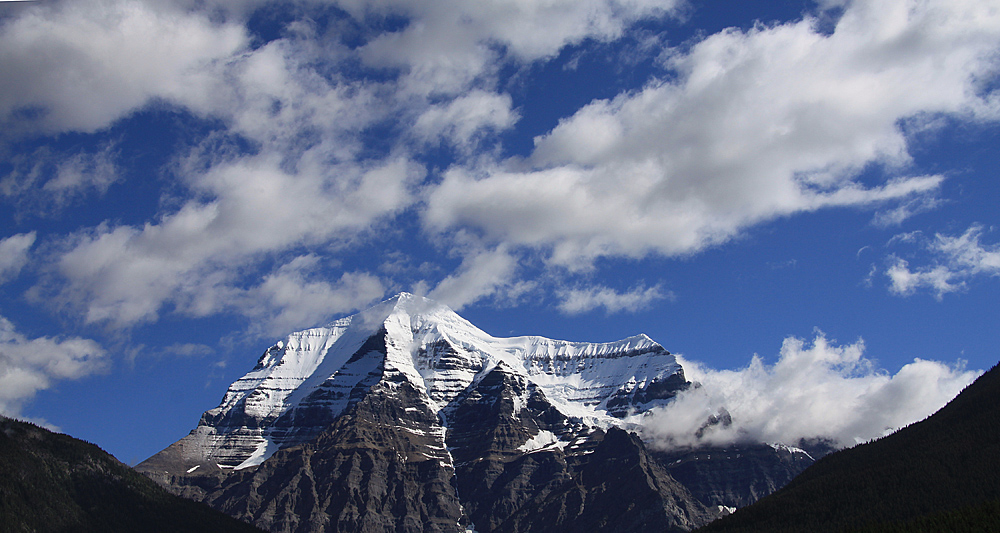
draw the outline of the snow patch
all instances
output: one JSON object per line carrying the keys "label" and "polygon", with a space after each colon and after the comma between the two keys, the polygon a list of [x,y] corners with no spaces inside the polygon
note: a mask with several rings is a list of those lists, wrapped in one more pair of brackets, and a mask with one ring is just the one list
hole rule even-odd
{"label": "snow patch", "polygon": [[803,454],[812,460],[815,460],[810,454],[803,449],[797,447],[786,445],[782,443],[767,443],[767,445],[776,451],[786,451],[793,454],[799,453]]}
{"label": "snow patch", "polygon": [[544,449],[557,448],[563,449],[568,443],[561,441],[553,432],[546,430],[540,430],[536,435],[517,448],[518,450],[525,453],[530,453]]}
{"label": "snow patch", "polygon": [[258,466],[265,460],[278,450],[278,446],[269,439],[265,439],[245,461],[235,467],[235,470],[239,470],[254,466]]}

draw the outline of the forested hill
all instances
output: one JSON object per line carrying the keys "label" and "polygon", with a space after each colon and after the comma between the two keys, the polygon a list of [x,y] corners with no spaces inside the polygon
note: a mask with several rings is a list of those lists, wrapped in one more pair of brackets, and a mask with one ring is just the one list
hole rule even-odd
{"label": "forested hill", "polygon": [[1000,425],[1000,370],[995,366],[934,415],[881,439],[832,454],[816,462],[782,490],[699,530],[704,532],[785,531],[1000,531]]}
{"label": "forested hill", "polygon": [[205,505],[186,500],[173,495],[94,445],[65,435],[51,432],[32,424],[0,417],[0,531],[9,532],[172,532],[216,532],[261,533],[258,529],[213,510]]}

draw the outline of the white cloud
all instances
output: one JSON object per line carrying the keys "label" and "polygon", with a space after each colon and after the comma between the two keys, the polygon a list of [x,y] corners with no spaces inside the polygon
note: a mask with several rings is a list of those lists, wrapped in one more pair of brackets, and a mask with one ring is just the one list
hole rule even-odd
{"label": "white cloud", "polygon": [[559,291],[560,302],[559,309],[565,313],[574,314],[583,313],[602,307],[607,313],[628,312],[637,312],[646,308],[655,301],[672,298],[672,294],[663,292],[661,287],[658,285],[653,287],[637,286],[625,292],[619,292],[614,289],[603,286],[570,289]]}
{"label": "white cloud", "polygon": [[518,267],[516,259],[504,247],[495,249],[483,250],[474,249],[465,251],[462,263],[456,272],[442,279],[428,295],[429,298],[447,305],[453,309],[458,310],[483,298],[493,296],[503,296],[504,290],[513,288],[516,292],[519,286],[512,282]]}
{"label": "white cloud", "polygon": [[447,104],[429,107],[414,123],[414,133],[425,142],[430,143],[445,141],[465,151],[470,151],[476,147],[477,141],[487,133],[504,130],[512,126],[518,117],[512,109],[510,96],[476,90],[450,101]]}
{"label": "white cloud", "polygon": [[[0,25],[0,116],[11,132],[99,131],[151,102],[164,101],[221,124],[223,129],[179,159],[171,169],[180,181],[161,212],[144,224],[127,226],[111,222],[73,234],[53,256],[49,278],[34,291],[82,313],[86,321],[126,326],[154,320],[166,310],[200,317],[232,308],[246,283],[242,278],[263,258],[304,247],[327,254],[345,244],[370,238],[373,229],[415,202],[415,185],[424,174],[407,153],[417,144],[445,142],[470,155],[482,140],[512,126],[517,119],[510,96],[495,92],[495,71],[503,62],[526,63],[555,56],[562,47],[588,39],[612,40],[639,18],[665,16],[674,4],[648,1],[558,0],[550,5],[514,1],[468,2],[339,2],[362,25],[389,14],[406,17],[406,26],[394,33],[374,33],[366,46],[352,50],[335,35],[321,36],[307,18],[284,27],[281,38],[255,47],[245,22],[261,1],[234,2],[86,0],[39,4]],[[491,282],[472,272],[482,267],[504,278],[502,261],[472,261],[440,284],[438,292],[460,306],[505,285],[507,294],[523,290],[525,283]],[[61,162],[54,178],[30,183],[61,196],[88,186],[103,189],[116,178],[113,166],[74,157]],[[314,316],[312,304],[303,303],[300,311],[265,297],[254,312],[269,316]],[[392,120],[397,130],[372,155],[362,132]],[[401,76],[367,77],[353,73],[359,60],[370,66],[402,66]],[[247,154],[218,141],[236,136],[254,148]],[[302,2],[304,13],[328,8],[316,2]]]}
{"label": "white cloud", "polygon": [[[906,176],[909,159],[904,122],[911,129],[941,113],[995,120],[992,95],[979,95],[981,79],[995,72],[1000,32],[1000,13],[979,2],[919,2],[895,0],[888,2],[851,2],[831,35],[817,31],[811,19],[742,31],[732,29],[707,37],[686,52],[672,51],[665,61],[678,75],[677,79],[655,80],[642,89],[589,104],[536,140],[531,158],[450,170],[429,198],[425,221],[429,229],[475,228],[490,242],[526,245],[549,252],[551,263],[573,267],[602,256],[686,255],[728,240],[750,226],[779,217],[836,206],[875,206],[898,201],[912,210],[932,205],[942,176]],[[876,165],[891,176],[883,183],[865,187],[856,179],[862,170]],[[898,221],[910,213],[899,210],[881,215],[882,222]]]}
{"label": "white cloud", "polygon": [[962,290],[965,286],[964,280],[954,283],[957,274],[947,267],[942,265],[927,267],[915,272],[910,270],[908,261],[897,257],[894,263],[885,271],[890,280],[890,291],[900,295],[909,295],[915,292],[918,288],[925,287],[932,289],[938,299],[942,298],[943,294]]}
{"label": "white cloud", "polygon": [[563,47],[589,39],[608,41],[619,38],[630,24],[641,19],[671,15],[680,2],[644,0],[611,1],[603,0],[550,0],[535,2],[496,0],[473,2],[450,0],[427,2],[419,0],[342,0],[338,3],[360,20],[370,14],[380,15],[394,14],[409,18],[407,26],[399,31],[381,35],[367,44],[362,51],[362,56],[370,65],[400,67],[406,70],[405,84],[409,90],[421,93],[459,93],[477,79],[491,77],[505,59],[526,63],[555,56]]}
{"label": "white cloud", "polygon": [[211,23],[208,18],[196,12],[174,8],[170,2],[154,3],[112,0],[88,0],[69,2],[41,2],[4,21],[0,29],[0,120],[9,130],[20,131],[27,127],[53,132],[98,130],[157,97],[201,109],[209,108],[223,81],[211,72],[247,45],[247,37],[242,25]]}
{"label": "white cloud", "polygon": [[36,240],[36,232],[29,232],[31,233],[19,234],[0,240],[0,283],[3,283],[16,276],[27,263],[29,250]]}
{"label": "white cloud", "polygon": [[865,358],[863,341],[839,346],[832,344],[820,332],[809,346],[803,340],[792,337],[785,339],[777,362],[770,366],[756,355],[744,369],[716,371],[694,362],[682,360],[687,377],[697,385],[680,394],[667,406],[641,419],[645,434],[658,446],[666,448],[705,445],[722,446],[739,442],[797,443],[802,439],[830,439],[840,446],[848,446],[882,436],[887,432],[920,420],[936,411],[976,378],[981,372],[964,370],[961,365],[951,366],[939,362],[916,359],[903,367],[894,375],[878,370],[872,360]]}
{"label": "white cloud", "polygon": [[315,272],[321,260],[317,255],[297,257],[263,279],[260,285],[252,289],[245,295],[246,303],[245,308],[261,315],[252,317],[255,321],[251,329],[263,335],[278,336],[297,329],[318,325],[336,315],[362,308],[384,296],[386,289],[378,278],[366,273],[344,273],[334,284],[324,280]]}
{"label": "white cloud", "polygon": [[[885,272],[890,281],[890,291],[896,294],[905,296],[910,295],[921,289],[929,289],[934,293],[936,298],[941,299],[944,294],[965,289],[968,280],[980,276],[1000,276],[1000,244],[988,245],[980,244],[980,238],[984,228],[979,225],[973,225],[960,236],[952,236],[937,234],[926,246],[936,257],[936,263],[911,270],[909,262],[901,258],[894,257],[893,262]],[[912,241],[917,237],[908,233],[906,238],[893,238],[902,241]]]}
{"label": "white cloud", "polygon": [[[587,106],[536,141],[535,151],[526,161],[491,162],[475,150],[496,144],[519,118],[509,95],[498,92],[498,69],[551,59],[569,44],[620,39],[637,20],[672,16],[680,3],[645,0],[460,1],[342,0],[338,4],[363,26],[391,14],[404,20],[399,31],[366,34],[367,44],[354,49],[304,19],[284,26],[280,40],[254,44],[245,21],[262,2],[88,0],[39,4],[0,25],[0,119],[18,132],[97,131],[153,101],[163,101],[210,120],[221,129],[174,163],[162,210],[143,224],[108,223],[73,234],[51,258],[51,274],[35,292],[80,311],[87,321],[127,326],[156,319],[163,311],[202,316],[233,309],[254,275],[282,279],[280,271],[257,266],[283,254],[335,256],[346,245],[367,240],[406,209],[420,210],[431,240],[472,229],[487,237],[467,252],[458,238],[446,242],[466,260],[432,292],[458,308],[486,296],[509,297],[536,285],[516,280],[521,252],[534,247],[555,264],[585,270],[596,257],[688,254],[727,240],[751,225],[777,217],[832,206],[905,203],[881,218],[896,221],[933,202],[941,176],[903,177],[866,188],[853,180],[858,169],[874,163],[899,171],[908,160],[902,122],[911,128],[929,113],[956,113],[987,118],[992,107],[975,91],[997,41],[997,18],[975,2],[910,5],[900,0],[883,9],[861,2],[851,4],[832,36],[813,31],[812,20],[714,35],[666,60],[679,77]],[[58,194],[105,186],[116,178],[113,167],[94,161],[66,161],[44,187]],[[439,142],[450,144],[471,163],[448,171],[440,182],[426,179],[414,151]],[[631,309],[637,294],[574,295],[574,301],[621,310]],[[300,311],[265,297],[258,316],[314,316],[314,307],[304,300]],[[321,2],[302,2],[302,13],[329,8]],[[234,138],[252,147],[245,152],[219,140]],[[392,67],[369,77],[366,67]]]}
{"label": "white cloud", "polygon": [[395,213],[412,201],[408,188],[420,172],[406,160],[395,160],[374,168],[333,168],[290,174],[281,169],[280,161],[249,158],[211,169],[199,182],[206,196],[215,196],[215,201],[190,200],[175,212],[140,228],[130,226],[104,227],[73,237],[55,265],[62,279],[52,281],[57,298],[68,304],[82,306],[86,322],[108,322],[120,326],[155,320],[164,305],[171,303],[178,312],[200,317],[227,309],[238,292],[235,287],[241,268],[253,264],[263,256],[299,247],[349,242],[381,219]]}
{"label": "white cloud", "polygon": [[24,402],[30,400],[38,391],[50,388],[54,381],[80,378],[105,369],[107,353],[93,340],[74,337],[64,339],[45,337],[30,339],[17,331],[11,322],[0,316],[0,412],[8,416],[17,416]]}

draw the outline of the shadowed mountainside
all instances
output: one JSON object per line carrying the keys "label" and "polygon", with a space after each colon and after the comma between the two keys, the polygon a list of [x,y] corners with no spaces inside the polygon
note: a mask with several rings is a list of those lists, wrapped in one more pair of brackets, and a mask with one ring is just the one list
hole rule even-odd
{"label": "shadowed mountainside", "polygon": [[0,532],[123,532],[127,531],[160,532],[260,532],[257,528],[229,517],[206,506],[173,495],[94,445],[65,435],[51,432],[33,424],[0,417]]}

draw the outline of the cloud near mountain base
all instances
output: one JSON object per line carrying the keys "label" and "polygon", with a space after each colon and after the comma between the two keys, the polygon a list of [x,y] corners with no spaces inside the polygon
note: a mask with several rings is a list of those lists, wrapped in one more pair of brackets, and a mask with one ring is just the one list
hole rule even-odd
{"label": "cloud near mountain base", "polygon": [[723,446],[746,442],[795,444],[804,439],[826,438],[842,448],[870,440],[927,417],[948,402],[982,373],[976,370],[965,370],[961,362],[950,366],[941,362],[918,359],[904,366],[894,375],[879,369],[874,361],[865,357],[863,341],[838,346],[819,332],[811,343],[796,337],[785,338],[777,362],[769,365],[756,354],[747,367],[737,370],[712,370],[699,363],[679,358],[693,387],[679,394],[668,406],[653,411],[640,419],[645,437],[657,447],[667,449],[706,445]]}

